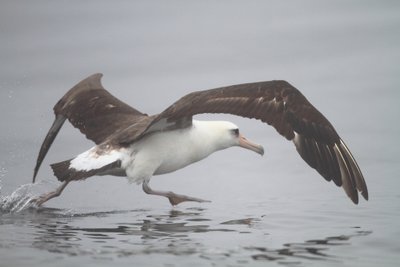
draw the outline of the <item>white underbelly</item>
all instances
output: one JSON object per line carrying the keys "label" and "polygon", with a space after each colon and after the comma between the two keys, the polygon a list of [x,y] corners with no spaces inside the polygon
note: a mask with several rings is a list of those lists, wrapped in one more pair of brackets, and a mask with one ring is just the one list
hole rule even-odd
{"label": "white underbelly", "polygon": [[149,178],[153,175],[163,174],[173,172],[202,159],[208,156],[212,151],[199,142],[198,135],[197,137],[190,128],[188,129],[156,133],[155,133],[144,138],[133,145],[132,149],[136,153],[132,162],[125,167],[128,178],[133,182],[139,183],[144,180]]}
{"label": "white underbelly", "polygon": [[178,155],[177,156],[175,152],[175,156],[171,157],[172,158],[165,159],[161,162],[160,166],[155,170],[154,175],[159,175],[161,174],[170,173],[185,167],[199,160],[201,159],[199,159],[194,161],[187,158],[183,158]]}

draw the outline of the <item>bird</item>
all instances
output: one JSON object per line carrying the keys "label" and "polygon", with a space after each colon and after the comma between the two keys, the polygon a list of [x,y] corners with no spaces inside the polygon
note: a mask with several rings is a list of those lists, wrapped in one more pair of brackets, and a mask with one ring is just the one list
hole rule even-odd
{"label": "bird", "polygon": [[173,172],[205,158],[215,152],[237,146],[264,155],[264,148],[260,145],[248,140],[234,123],[226,121],[205,121],[195,120],[193,116],[204,113],[220,113],[231,114],[257,120],[272,126],[281,136],[294,143],[298,153],[305,162],[325,179],[342,188],[355,205],[359,202],[359,193],[368,201],[368,189],[362,173],[354,157],[331,123],[312,105],[300,91],[284,80],[277,80],[239,84],[207,90],[191,92],[178,100],[159,114],[149,115],[141,112],[116,98],[104,88],[101,82],[102,74],[96,73],[82,80],[68,91],[53,107],[55,118],[40,148],[33,174],[33,184],[45,157],[63,124],[68,119],[70,123],[96,145],[68,160],[51,164],[54,174],[62,184],[55,190],[31,200],[38,206],[59,195],[71,181],[80,181],[96,175],[109,175],[126,177],[130,182],[141,184],[144,193],[166,197],[173,207],[185,201],[209,202],[203,199],[175,193],[171,191],[160,191],[152,189],[149,184],[152,176]]}

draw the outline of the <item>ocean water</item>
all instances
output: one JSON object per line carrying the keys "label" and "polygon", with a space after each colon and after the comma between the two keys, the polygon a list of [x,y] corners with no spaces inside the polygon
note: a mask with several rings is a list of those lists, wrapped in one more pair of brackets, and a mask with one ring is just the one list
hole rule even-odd
{"label": "ocean water", "polygon": [[[294,2],[272,1],[102,1],[58,2],[2,1],[0,11],[0,148],[0,266],[155,266],[398,266],[400,262],[400,193],[399,120],[400,4],[395,1],[308,1]],[[358,161],[368,185],[370,200],[353,205],[341,189],[325,181],[298,156],[292,143],[283,139],[269,126],[256,121],[225,115],[201,115],[196,119],[224,119],[236,123],[247,137],[263,145],[266,152],[264,157],[236,148],[219,152],[200,162],[168,175],[153,177],[152,185],[155,189],[168,190],[210,200],[210,203],[184,203],[173,208],[164,198],[147,195],[137,186],[117,177],[96,177],[69,185],[61,196],[36,209],[27,203],[33,197],[56,188],[59,184],[52,174],[49,164],[70,158],[93,145],[69,124],[64,126],[45,159],[35,184],[31,184],[33,169],[41,143],[53,120],[52,107],[65,92],[80,80],[96,72],[104,72],[103,85],[113,94],[141,111],[151,114],[160,112],[178,98],[192,91],[239,83],[278,79],[286,80],[296,87],[331,121]]]}

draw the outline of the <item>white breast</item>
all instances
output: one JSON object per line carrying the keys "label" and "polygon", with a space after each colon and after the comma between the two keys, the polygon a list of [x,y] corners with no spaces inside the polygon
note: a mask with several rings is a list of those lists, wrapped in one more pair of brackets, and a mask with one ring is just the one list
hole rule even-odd
{"label": "white breast", "polygon": [[206,122],[194,121],[192,127],[186,129],[162,132],[155,133],[145,137],[132,145],[132,150],[134,154],[132,162],[124,166],[128,177],[132,182],[141,183],[144,179],[148,179],[153,175],[163,174],[173,172],[199,160],[203,159],[220,148],[216,147],[212,137],[210,139],[210,131],[203,125]]}

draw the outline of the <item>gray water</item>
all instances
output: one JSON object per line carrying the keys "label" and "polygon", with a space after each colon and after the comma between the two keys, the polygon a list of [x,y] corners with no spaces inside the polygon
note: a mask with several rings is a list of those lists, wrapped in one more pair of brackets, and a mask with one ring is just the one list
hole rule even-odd
{"label": "gray water", "polygon": [[[0,148],[0,266],[181,266],[398,266],[400,259],[399,135],[400,93],[400,5],[398,1],[157,1],[1,1],[0,6]],[[53,119],[52,107],[61,96],[78,81],[95,72],[104,72],[103,84],[113,94],[143,112],[157,113],[188,92],[239,83],[276,79],[287,80],[302,91],[313,104],[326,115],[353,152],[364,174],[370,193],[370,200],[353,205],[341,189],[325,181],[298,156],[293,145],[282,138],[271,128],[256,121],[230,116],[199,116],[198,119],[226,119],[238,124],[242,132],[266,148],[265,156],[234,148],[216,153],[205,160],[174,173],[152,178],[152,187],[211,200],[211,203],[184,203],[173,209],[165,199],[144,194],[138,186],[129,184],[124,178],[98,177],[71,184],[59,198],[52,200],[39,209],[25,205],[30,198],[56,188],[58,184],[48,165],[71,157],[91,147],[91,143],[70,125],[65,125],[50,151],[34,185],[30,184],[36,157],[41,143]]]}

